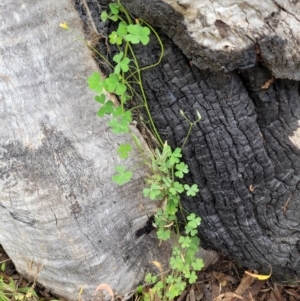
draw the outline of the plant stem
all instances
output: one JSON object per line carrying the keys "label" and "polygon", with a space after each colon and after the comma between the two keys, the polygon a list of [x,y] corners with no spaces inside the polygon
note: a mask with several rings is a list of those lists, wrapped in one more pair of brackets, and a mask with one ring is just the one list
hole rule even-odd
{"label": "plant stem", "polygon": [[142,82],[141,73],[137,59],[132,48],[130,44],[128,44],[128,46],[131,52],[131,54],[135,63],[136,67],[137,67],[138,81],[140,88],[143,100],[144,100],[145,108],[148,116],[155,135],[161,146],[163,146],[163,143],[161,138],[157,130],[151,115],[147,100],[147,99]]}

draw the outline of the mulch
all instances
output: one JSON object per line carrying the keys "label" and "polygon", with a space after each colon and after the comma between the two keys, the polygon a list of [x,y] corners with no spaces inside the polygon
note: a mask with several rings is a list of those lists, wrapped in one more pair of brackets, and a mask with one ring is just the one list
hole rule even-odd
{"label": "mulch", "polygon": [[[196,283],[188,287],[176,301],[236,301],[240,300],[253,301],[300,301],[300,281],[292,284],[281,284],[272,281],[272,277],[266,280],[259,280],[245,273],[245,271],[255,274],[256,271],[248,270],[232,260],[224,256],[220,256],[218,261],[215,264],[211,265],[204,271],[199,272],[198,279]],[[0,264],[5,261],[5,271],[0,273],[7,281],[11,276],[20,288],[34,284],[21,276],[16,270],[13,264],[0,244]],[[46,301],[55,299],[67,301],[63,298],[56,297],[51,295],[50,291],[38,285],[34,289],[42,299]],[[122,296],[118,296],[118,300],[122,300]]]}
{"label": "mulch", "polygon": [[253,271],[240,266],[238,263],[224,256],[220,256],[218,262],[211,266],[206,270],[199,273],[197,282],[193,285],[186,289],[177,301],[236,301],[240,300],[253,301],[300,301],[300,281],[296,282],[296,283],[283,285],[272,281],[272,277],[266,280],[259,280],[245,273],[245,271],[249,272],[253,274],[257,274],[257,271]]}

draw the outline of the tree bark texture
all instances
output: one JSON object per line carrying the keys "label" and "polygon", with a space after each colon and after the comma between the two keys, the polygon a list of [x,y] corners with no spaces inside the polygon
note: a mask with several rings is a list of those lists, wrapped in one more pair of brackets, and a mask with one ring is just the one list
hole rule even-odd
{"label": "tree bark texture", "polygon": [[183,52],[188,59],[201,69],[207,69],[213,72],[220,71],[228,72],[237,69],[246,69],[254,66],[259,59],[272,73],[275,77],[300,80],[300,55],[298,50],[300,39],[299,23],[300,7],[299,1],[287,0],[268,0],[264,1],[254,0],[228,0],[224,1],[216,0],[159,0],[138,2],[137,0],[124,0],[123,2],[131,12],[162,29]]}
{"label": "tree bark texture", "polygon": [[[235,258],[248,267],[268,273],[272,267],[273,274],[278,280],[298,279],[300,275],[300,235],[299,184],[300,177],[299,126],[300,113],[299,78],[299,53],[298,49],[300,26],[298,14],[300,7],[297,1],[223,1],[151,0],[147,1],[123,0],[123,4],[136,16],[144,19],[158,29],[165,47],[165,52],[161,65],[143,72],[143,79],[152,114],[160,133],[173,147],[181,146],[187,135],[189,124],[180,114],[181,109],[192,122],[197,119],[196,110],[202,114],[202,121],[194,126],[192,133],[183,151],[185,160],[189,165],[192,174],[184,180],[200,185],[200,193],[194,198],[184,197],[182,201],[188,211],[197,213],[202,219],[200,234],[204,246],[217,249]],[[143,65],[153,64],[159,58],[160,48],[154,37],[147,47],[137,48],[137,56]],[[103,24],[99,23],[98,28],[103,28]],[[106,5],[110,1],[100,1]]]}
{"label": "tree bark texture", "polygon": [[[115,165],[120,164],[116,149],[121,142],[128,142],[129,137],[112,135],[106,124],[107,120],[96,117],[98,106],[93,101],[93,93],[88,91],[86,80],[89,75],[98,69],[89,50],[83,42],[82,24],[73,3],[67,0],[51,1],[17,1],[3,0],[0,5],[0,121],[0,242],[21,274],[33,278],[54,292],[71,300],[77,300],[80,289],[84,287],[82,299],[92,300],[95,289],[101,283],[106,283],[118,293],[125,293],[139,283],[151,266],[150,260],[157,260],[164,263],[168,253],[167,246],[158,247],[156,240],[147,235],[136,239],[135,231],[144,226],[148,218],[154,211],[154,205],[142,197],[143,177],[148,170],[141,164],[141,158],[137,152],[125,165],[134,170],[134,178],[129,184],[119,187],[111,181]],[[67,22],[74,32],[64,31],[59,26],[59,22]]]}

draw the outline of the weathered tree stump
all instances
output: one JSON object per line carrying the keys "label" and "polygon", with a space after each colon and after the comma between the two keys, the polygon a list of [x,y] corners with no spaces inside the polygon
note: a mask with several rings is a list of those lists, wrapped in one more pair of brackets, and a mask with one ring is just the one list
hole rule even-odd
{"label": "weathered tree stump", "polygon": [[[247,266],[267,273],[272,265],[273,274],[278,280],[298,279],[300,270],[299,209],[299,171],[300,166],[299,137],[300,102],[299,91],[299,62],[300,22],[298,15],[300,4],[294,1],[180,1],[162,0],[152,1],[124,0],[123,3],[131,13],[153,25],[159,30],[165,46],[165,53],[161,64],[154,69],[144,70],[143,77],[154,120],[163,138],[174,147],[182,145],[190,125],[179,113],[182,109],[191,121],[197,120],[196,109],[202,114],[202,121],[194,127],[190,138],[183,152],[191,170],[191,177],[184,179],[200,186],[201,192],[194,198],[184,198],[183,203],[187,210],[198,214],[203,219],[200,229],[203,245],[225,252]],[[160,53],[159,45],[152,39],[150,46],[138,49],[138,58],[146,65],[155,63]]]}
{"label": "weathered tree stump", "polygon": [[[202,121],[195,126],[184,150],[184,156],[192,174],[184,180],[198,183],[201,190],[196,198],[182,198],[185,208],[202,216],[200,235],[204,246],[219,250],[235,258],[245,265],[267,273],[272,266],[273,273],[279,280],[298,279],[300,270],[299,209],[299,173],[300,169],[299,136],[299,42],[300,38],[299,1],[253,1],[123,0],[124,4],[130,12],[152,24],[159,31],[165,46],[165,53],[161,65],[142,74],[153,117],[162,137],[174,147],[181,145],[187,135],[188,125],[178,112],[182,109],[190,120],[196,119],[196,109],[202,114]],[[103,49],[109,23],[101,23],[98,16],[109,0],[74,1],[77,12],[69,1],[3,1],[0,18],[1,42],[0,87],[1,95],[0,162],[0,210],[1,222],[0,241],[22,274],[36,276],[38,281],[59,294],[73,301],[81,288],[85,287],[83,299],[90,300],[97,285],[104,281],[120,294],[126,292],[142,279],[152,260],[165,262],[168,252],[159,248],[155,240],[146,235],[137,239],[134,234],[154,211],[154,205],[143,199],[141,193],[142,177],[148,170],[139,170],[133,182],[121,188],[113,184],[110,179],[117,159],[116,148],[126,137],[116,140],[107,129],[105,121],[98,120],[95,114],[97,107],[86,87],[86,78],[97,68],[91,54],[83,44],[73,41],[73,35],[60,29],[58,23],[65,21],[74,29],[74,36],[83,38],[81,17],[91,22]],[[155,62],[160,50],[154,38],[147,47],[137,49],[137,54],[144,65]],[[126,162],[132,167],[139,163],[139,157]]]}
{"label": "weathered tree stump", "polygon": [[[136,239],[135,233],[155,210],[155,204],[142,197],[143,177],[148,171],[142,164],[142,157],[137,153],[125,163],[136,172],[133,181],[121,187],[111,181],[111,177],[114,173],[114,166],[120,162],[116,152],[119,144],[128,140],[129,136],[114,137],[107,128],[107,120],[100,120],[96,115],[98,106],[93,100],[93,93],[88,91],[86,80],[90,74],[98,69],[89,50],[83,42],[74,41],[74,37],[83,39],[82,26],[78,13],[69,1],[8,1],[1,5],[0,25],[1,30],[0,79],[1,102],[0,113],[0,241],[20,273],[43,284],[53,292],[72,300],[77,300],[79,291],[84,288],[82,298],[90,301],[96,288],[100,283],[106,283],[118,293],[126,293],[140,282],[149,268],[156,268],[149,261],[156,260],[164,261],[168,253],[156,240],[147,235]],[[62,30],[58,24],[65,21],[73,28],[73,32]]]}

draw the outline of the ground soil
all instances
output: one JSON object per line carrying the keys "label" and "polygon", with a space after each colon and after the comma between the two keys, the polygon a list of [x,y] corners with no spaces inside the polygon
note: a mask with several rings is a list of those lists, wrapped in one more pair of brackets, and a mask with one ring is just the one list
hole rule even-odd
{"label": "ground soil", "polygon": [[[220,255],[218,261],[214,264],[209,266],[206,270],[199,272],[197,282],[193,285],[188,287],[176,301],[235,301],[239,300],[254,301],[300,301],[300,281],[295,283],[287,284],[282,284],[272,281],[272,277],[266,280],[259,280],[254,277],[247,274],[246,271],[256,275],[258,273],[241,266],[236,262],[225,256]],[[5,262],[5,271],[0,273],[6,279],[13,278],[19,287],[29,286],[34,285],[34,279],[24,279],[16,270],[13,264],[1,246],[0,247],[0,263]],[[62,301],[68,301],[61,297],[52,295],[50,291],[36,284],[35,290],[40,297],[39,301],[46,301],[56,299]],[[136,296],[132,296],[132,301],[138,301]],[[115,299],[124,300],[123,296],[119,296]],[[160,301],[158,297],[156,301]]]}

